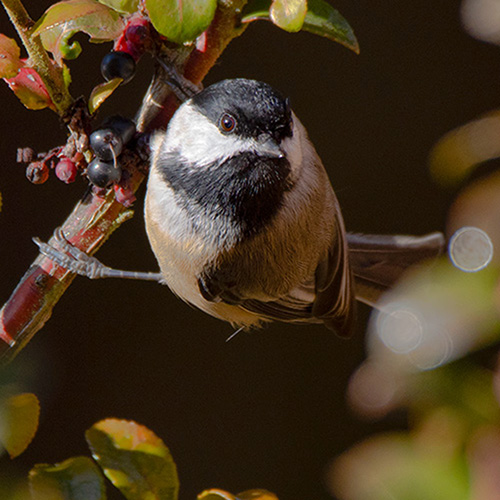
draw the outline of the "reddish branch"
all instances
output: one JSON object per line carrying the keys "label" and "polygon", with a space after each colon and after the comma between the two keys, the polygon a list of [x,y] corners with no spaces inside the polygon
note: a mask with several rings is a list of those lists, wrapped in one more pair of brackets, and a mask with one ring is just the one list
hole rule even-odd
{"label": "reddish branch", "polygon": [[[0,357],[4,362],[13,359],[50,317],[54,307],[71,283],[75,276],[40,254],[22,278],[15,290],[0,312],[0,353]],[[115,201],[113,190],[110,190],[104,198],[90,192],[78,203],[71,214],[62,225],[66,238],[78,248],[90,254],[95,253],[111,234],[127,217],[127,208]],[[199,49],[173,48],[166,50],[180,72],[195,83],[200,83],[230,41],[243,31],[238,25],[237,9],[243,6],[242,0],[237,0],[233,2],[221,3],[214,19],[206,34],[205,45]],[[162,106],[158,113],[154,112],[154,105],[145,100],[138,126],[143,130],[149,130],[160,126],[165,127],[177,106],[177,102],[173,95],[166,91],[161,99]],[[131,169],[131,184],[134,192],[144,179],[144,163],[137,154]],[[52,238],[49,242],[57,247],[56,240]]]}

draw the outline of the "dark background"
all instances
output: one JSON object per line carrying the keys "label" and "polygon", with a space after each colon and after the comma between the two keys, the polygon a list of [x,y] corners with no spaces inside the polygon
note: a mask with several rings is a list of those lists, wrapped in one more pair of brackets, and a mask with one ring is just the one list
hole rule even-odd
{"label": "dark background", "polygon": [[[56,308],[50,321],[19,356],[17,370],[26,381],[24,388],[36,392],[43,404],[39,432],[27,452],[14,462],[1,458],[0,479],[26,473],[35,462],[57,462],[77,454],[88,454],[83,432],[97,420],[112,416],[136,420],[154,430],[170,448],[178,466],[182,499],[192,499],[205,488],[217,487],[236,492],[259,486],[275,492],[282,500],[331,499],[324,482],[330,460],[369,434],[405,425],[404,415],[395,415],[381,422],[364,422],[350,411],[345,401],[346,383],[363,356],[363,337],[369,310],[361,306],[355,339],[341,341],[321,326],[299,327],[276,324],[254,334],[241,334],[226,344],[231,327],[181,303],[166,288],[149,283],[77,278]],[[289,35],[267,23],[253,24],[241,38],[233,41],[207,79],[206,84],[228,77],[247,77],[265,80],[290,96],[293,108],[308,129],[340,199],[349,231],[419,234],[444,228],[447,209],[454,195],[430,181],[427,164],[430,148],[445,132],[497,106],[500,71],[499,49],[471,39],[461,27],[457,0],[412,1],[390,0],[339,0],[333,3],[351,23],[362,45],[359,57],[333,42],[305,33]],[[0,219],[0,301],[5,301],[37,253],[30,237],[37,235],[45,240],[65,218],[86,187],[83,179],[68,187],[53,177],[43,186],[31,185],[15,162],[16,147],[28,145],[41,152],[64,142],[65,135],[53,112],[26,110],[2,83],[1,87],[0,188],[4,201]],[[135,207],[137,216],[117,231],[97,256],[107,264],[127,269],[156,271],[156,263],[146,239],[142,215],[143,187]],[[98,63],[111,44],[99,46],[84,43],[83,55],[72,64],[73,95],[87,94],[101,79]],[[101,116],[118,112],[133,117],[150,77],[152,61],[143,60],[135,80],[118,91],[103,108]],[[51,2],[25,1],[32,16],[36,19]],[[1,31],[13,36],[5,14],[0,11]]]}

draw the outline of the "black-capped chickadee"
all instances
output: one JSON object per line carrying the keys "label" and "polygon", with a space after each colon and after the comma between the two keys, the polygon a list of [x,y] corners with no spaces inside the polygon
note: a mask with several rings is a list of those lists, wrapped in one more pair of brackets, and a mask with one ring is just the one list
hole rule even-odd
{"label": "black-capped chickadee", "polygon": [[270,320],[303,323],[323,323],[343,337],[351,332],[354,315],[354,298],[371,303],[412,263],[440,253],[444,244],[442,234],[436,233],[421,238],[350,235],[349,246],[339,205],[324,168],[302,124],[290,108],[288,100],[266,83],[245,79],[230,79],[210,86],[182,104],[173,117],[166,132],[157,133],[153,140],[151,164],[145,207],[146,227],[151,246],[157,258],[165,282],[177,296],[211,315],[241,327],[256,326]]}
{"label": "black-capped chickadee", "polygon": [[346,234],[339,205],[324,168],[302,124],[290,108],[288,100],[267,84],[247,79],[231,79],[214,84],[185,101],[176,112],[165,131],[156,132],[152,141],[152,154],[145,206],[145,218],[148,237],[162,273],[135,273],[113,270],[64,243],[62,231],[57,234],[65,255],[37,240],[42,252],[71,270],[92,278],[107,277],[154,279],[165,282],[178,297],[209,314],[239,327],[253,327],[272,320],[297,323],[322,323],[342,336],[348,336],[352,329],[355,299],[374,305],[381,292],[390,287],[408,266],[443,252],[444,238],[440,232],[421,237]]}

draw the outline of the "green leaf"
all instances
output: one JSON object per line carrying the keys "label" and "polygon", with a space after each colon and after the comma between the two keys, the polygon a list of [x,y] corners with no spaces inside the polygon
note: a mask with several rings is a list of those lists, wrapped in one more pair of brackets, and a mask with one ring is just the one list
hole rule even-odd
{"label": "green leaf", "polygon": [[88,106],[90,114],[93,114],[100,106],[118,87],[123,80],[122,78],[115,78],[111,80],[100,84],[95,87],[92,91],[89,99]]}
{"label": "green leaf", "polygon": [[5,79],[5,80],[11,89],[24,105],[29,109],[37,110],[49,107],[55,110],[49,94],[43,82],[38,74],[34,69],[27,67],[22,67],[15,77],[10,79]]}
{"label": "green leaf", "polygon": [[107,419],[97,423],[86,432],[86,438],[94,457],[103,470],[106,476],[124,495],[128,500],[176,500],[178,496],[179,483],[175,464],[168,449],[160,438],[147,428],[132,421],[112,419]]}
{"label": "green leaf", "polygon": [[[359,45],[352,29],[346,20],[340,13],[324,0],[309,0],[302,30],[325,37],[331,40],[341,44],[359,54]],[[259,20],[272,20],[270,12],[271,6],[271,0],[252,0],[246,6],[243,12],[242,19],[243,24]]]}
{"label": "green leaf", "polygon": [[37,397],[31,393],[24,393],[9,397],[3,402],[1,414],[1,421],[2,425],[1,429],[0,440],[12,459],[17,457],[28,447],[35,435],[39,422],[40,406]]}
{"label": "green leaf", "polygon": [[307,0],[274,0],[271,6],[269,13],[272,22],[281,28],[289,32],[297,32],[302,29],[307,11]]}
{"label": "green leaf", "polygon": [[304,24],[303,29],[314,34],[322,36],[339,43],[352,50],[356,53],[359,54],[359,45],[355,35],[351,27],[346,20],[340,13],[324,0],[309,0],[308,5],[308,10]]}
{"label": "green leaf", "polygon": [[81,456],[68,459],[61,463],[53,465],[47,464],[38,464],[30,471],[29,476],[32,500],[105,500],[106,498],[104,479],[98,467],[90,458]]}
{"label": "green leaf", "polygon": [[81,50],[78,43],[69,44],[70,39],[76,32],[84,32],[90,36],[91,41],[96,42],[110,41],[118,37],[124,29],[124,21],[115,10],[94,0],[68,0],[52,5],[37,22],[34,27],[33,35],[40,35],[44,48],[53,54],[56,60],[60,65],[63,58],[74,58],[78,56]]}
{"label": "green leaf", "polygon": [[0,78],[14,78],[21,66],[20,57],[20,48],[14,40],[0,33]]}
{"label": "green leaf", "polygon": [[146,4],[152,24],[159,33],[171,41],[181,44],[187,42],[192,41],[204,31],[208,28],[214,16],[217,4],[217,0],[146,0]]}
{"label": "green leaf", "polygon": [[130,14],[137,11],[139,4],[139,0],[97,0],[101,3],[108,6],[113,9],[121,13]]}

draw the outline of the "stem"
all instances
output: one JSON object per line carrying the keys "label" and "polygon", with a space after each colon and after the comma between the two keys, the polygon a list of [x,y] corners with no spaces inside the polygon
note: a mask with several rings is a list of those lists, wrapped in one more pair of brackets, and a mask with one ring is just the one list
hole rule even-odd
{"label": "stem", "polygon": [[[75,276],[57,265],[43,255],[39,255],[23,277],[9,299],[0,311],[0,341],[0,357],[4,362],[12,360],[29,341],[43,326],[50,316],[57,302],[68,288]],[[79,249],[92,256],[126,217],[127,209],[116,201],[113,190],[109,190],[105,198],[101,198],[91,192],[80,201],[62,226],[67,239]],[[239,25],[237,10],[243,6],[243,0],[235,0],[220,4],[213,21],[206,34],[207,42],[204,52],[182,46],[170,51],[178,70],[196,83],[200,82],[214,64],[229,42],[244,31]],[[160,85],[153,81],[141,109],[138,126],[139,130],[149,130],[158,126],[165,127],[178,105],[176,98],[170,92],[164,91],[160,100],[157,93],[154,100],[148,98],[153,88],[167,88],[166,84]],[[146,165],[136,154],[127,167],[131,174],[131,187],[135,191],[143,180]],[[20,5],[16,0],[1,0],[4,3]],[[49,243],[56,243],[52,238]]]}
{"label": "stem", "polygon": [[59,115],[64,116],[72,104],[73,100],[64,83],[61,70],[53,64],[43,46],[39,36],[32,36],[31,31],[34,24],[20,0],[1,0],[4,7],[21,40],[27,51],[30,61],[30,65],[36,70],[43,82]]}

